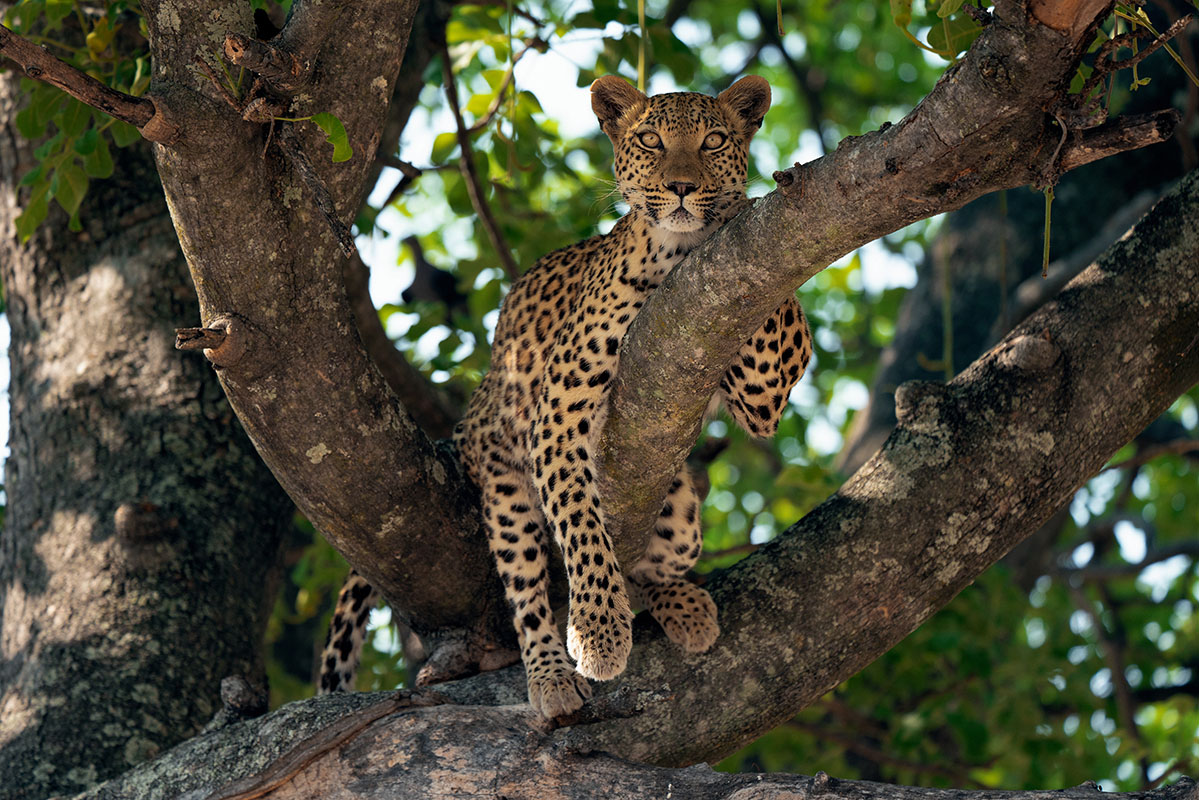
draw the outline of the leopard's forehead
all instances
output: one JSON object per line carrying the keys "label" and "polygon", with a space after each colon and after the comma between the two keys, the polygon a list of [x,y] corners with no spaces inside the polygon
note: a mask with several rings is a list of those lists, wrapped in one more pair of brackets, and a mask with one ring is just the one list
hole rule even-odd
{"label": "leopard's forehead", "polygon": [[703,94],[692,92],[676,92],[657,95],[650,97],[646,110],[639,122],[653,127],[661,132],[669,132],[673,130],[687,130],[722,126],[726,124],[720,104],[717,99]]}

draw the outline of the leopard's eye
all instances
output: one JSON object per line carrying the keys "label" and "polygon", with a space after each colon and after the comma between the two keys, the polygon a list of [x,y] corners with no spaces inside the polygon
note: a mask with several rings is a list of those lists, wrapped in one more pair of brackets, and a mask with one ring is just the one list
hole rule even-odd
{"label": "leopard's eye", "polygon": [[651,149],[658,149],[661,145],[661,137],[656,133],[651,131],[638,134],[638,141],[644,146]]}
{"label": "leopard's eye", "polygon": [[714,150],[719,148],[726,142],[727,138],[724,133],[716,132],[712,132],[707,135],[703,143],[703,149],[710,150]]}

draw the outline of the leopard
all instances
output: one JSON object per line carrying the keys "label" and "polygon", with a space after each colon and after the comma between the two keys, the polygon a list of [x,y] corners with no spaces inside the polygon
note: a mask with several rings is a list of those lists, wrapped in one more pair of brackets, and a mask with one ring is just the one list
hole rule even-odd
{"label": "leopard", "polygon": [[[624,672],[631,649],[633,607],[644,607],[672,641],[689,655],[707,652],[719,637],[718,609],[707,591],[687,579],[702,550],[698,481],[685,465],[673,479],[641,558],[626,571],[617,562],[596,476],[595,448],[606,422],[608,397],[620,365],[621,345],[632,321],[668,273],[713,232],[752,203],[746,195],[749,146],[771,104],[770,83],[758,76],[745,76],[714,97],[693,91],[648,95],[613,74],[597,79],[590,88],[592,109],[613,147],[616,187],[629,209],[610,230],[544,256],[512,284],[496,324],[490,366],[453,435],[466,471],[479,490],[486,537],[510,606],[525,672],[529,705],[546,719],[576,713],[592,695],[590,680],[609,680]],[[767,437],[775,434],[790,392],[805,371],[812,354],[810,328],[792,293],[742,346],[718,384],[711,406],[721,406],[750,436]],[[366,580],[354,573],[341,592],[323,659],[321,692],[338,691],[351,682],[364,619],[375,596]],[[561,554],[568,583],[568,611],[563,638],[549,600],[551,540]]]}

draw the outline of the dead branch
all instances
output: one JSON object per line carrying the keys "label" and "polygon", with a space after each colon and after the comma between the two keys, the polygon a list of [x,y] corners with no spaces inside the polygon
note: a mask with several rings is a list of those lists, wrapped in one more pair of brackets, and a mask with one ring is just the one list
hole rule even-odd
{"label": "dead branch", "polygon": [[277,90],[284,93],[291,93],[300,88],[308,79],[308,71],[305,64],[293,54],[269,42],[263,42],[246,35],[234,32],[226,35],[224,46],[225,57],[236,66],[242,67],[256,74]]}
{"label": "dead branch", "polygon": [[28,77],[54,85],[81,102],[138,128],[146,139],[165,144],[173,142],[179,134],[178,126],[166,119],[159,106],[150,98],[133,96],[114,90],[72,66],[51,55],[45,49],[26,40],[0,24],[0,52],[19,66]]}

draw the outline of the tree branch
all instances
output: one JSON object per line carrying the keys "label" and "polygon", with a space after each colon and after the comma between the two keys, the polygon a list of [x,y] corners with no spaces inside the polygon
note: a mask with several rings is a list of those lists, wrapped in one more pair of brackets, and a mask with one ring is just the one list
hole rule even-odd
{"label": "tree branch", "polygon": [[[197,134],[171,150],[158,149],[158,167],[199,297],[202,326],[222,320],[237,322],[240,351],[235,363],[225,363],[220,373],[227,396],[263,458],[306,516],[387,596],[402,620],[436,647],[442,636],[486,640],[486,630],[511,632],[479,525],[476,496],[452,452],[435,448],[397,399],[365,352],[346,298],[338,243],[306,196],[306,184],[281,160],[260,158],[266,127],[243,122],[226,104],[208,99],[203,73],[189,69],[185,55],[208,48],[203,21],[218,13],[204,3],[192,3],[177,25],[161,26],[171,15],[146,13],[157,84],[186,115]],[[339,69],[323,71],[293,103],[292,114],[332,111],[341,119],[354,146],[354,158],[342,164],[310,159],[340,218],[356,210],[402,57],[416,2],[407,0],[398,10],[394,2],[360,2],[325,34],[316,58]],[[312,152],[323,144],[321,133],[307,125],[295,131],[299,148]],[[243,34],[254,24],[246,6]]]}
{"label": "tree branch", "polygon": [[469,134],[462,116],[456,82],[447,48],[443,45],[441,54],[444,82],[448,104],[455,120],[457,138],[461,152],[460,157],[461,172],[472,204],[487,235],[510,280],[515,280],[520,274],[519,266],[515,262],[485,196],[482,181],[476,168]]}
{"label": "tree branch", "polygon": [[[1049,168],[1061,133],[1042,110],[1059,103],[1098,23],[1112,3],[1081,4],[1092,14],[1069,38],[1029,20],[1020,4],[1003,4],[963,60],[951,67],[921,104],[898,124],[843,141],[832,155],[775,174],[780,188],[718,231],[664,281],[633,322],[624,345],[600,449],[604,482],[605,514],[616,540],[618,558],[627,563],[641,552],[667,487],[698,431],[701,416],[721,374],[739,347],[789,292],[836,259],[885,234],[933,214],[953,210],[986,193],[1039,181]],[[1133,125],[1141,145],[1170,135],[1164,128]],[[1084,157],[1084,148],[1068,145],[1070,164]]]}
{"label": "tree branch", "polygon": [[[782,536],[708,583],[721,614],[722,635],[710,655],[683,659],[664,639],[638,635],[627,673],[615,683],[620,691],[648,692],[668,686],[674,698],[652,703],[636,718],[562,733],[565,742],[583,738],[598,748],[637,760],[673,765],[722,757],[780,722],[877,657],[923,621],[1052,514],[1124,444],[1199,379],[1199,349],[1191,344],[1199,319],[1191,288],[1199,273],[1199,230],[1175,222],[1199,211],[1199,173],[1192,173],[1126,238],[1068,286],[1058,300],[1036,314],[947,385],[907,383],[896,393],[900,423],[885,445],[838,492]],[[1143,297],[1155,314],[1130,318],[1126,297]],[[703,736],[666,737],[663,730],[703,730]],[[1113,390],[1113,360],[1124,360],[1117,382],[1123,389]]]}
{"label": "tree branch", "polygon": [[170,144],[178,135],[178,127],[166,119],[152,98],[136,97],[114,90],[83,72],[53,56],[44,49],[22,38],[4,26],[0,24],[0,52],[21,67],[26,76],[54,85],[79,101],[138,128],[147,140]]}
{"label": "tree branch", "polygon": [[448,438],[461,414],[461,407],[438,387],[430,383],[405,357],[395,346],[384,330],[368,290],[369,270],[356,253],[344,262],[344,272],[347,295],[364,345],[372,360],[404,407],[428,436],[435,438]]}
{"label": "tree branch", "polygon": [[[150,796],[194,796],[247,799],[271,791],[271,798],[332,797],[365,800],[381,797],[417,797],[439,800],[468,796],[570,800],[596,797],[596,786],[611,800],[674,797],[704,800],[783,800],[800,797],[827,800],[1021,800],[1196,800],[1195,783],[1186,777],[1172,785],[1141,792],[1102,794],[1093,782],[1055,791],[1020,791],[928,789],[835,779],[822,772],[812,776],[720,773],[704,765],[683,769],[663,769],[624,761],[609,755],[555,746],[554,737],[531,727],[529,712],[514,707],[494,708],[464,706],[403,703],[385,695],[334,695],[313,703],[289,705],[267,716],[188,742],[161,758],[80,796],[88,800]],[[329,726],[328,718],[339,709],[356,709],[339,725]],[[372,722],[372,716],[394,710]]]}

